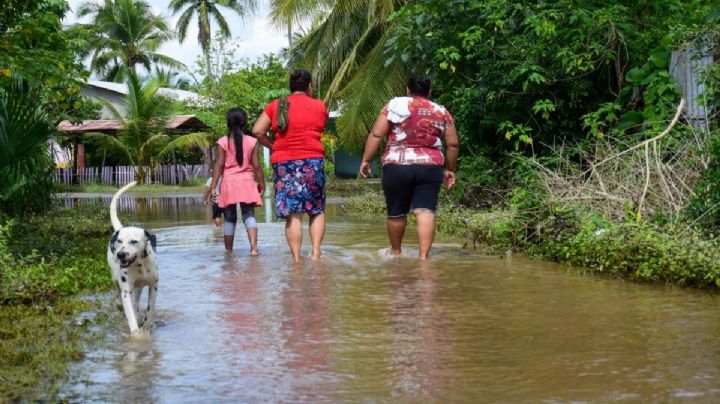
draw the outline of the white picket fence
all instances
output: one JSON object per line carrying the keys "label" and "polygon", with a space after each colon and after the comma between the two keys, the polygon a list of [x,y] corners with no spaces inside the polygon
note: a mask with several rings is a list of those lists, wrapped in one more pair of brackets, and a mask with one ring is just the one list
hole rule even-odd
{"label": "white picket fence", "polygon": [[[189,182],[197,178],[206,179],[209,175],[208,167],[204,165],[163,165],[153,168],[146,168],[146,184],[154,184],[177,185]],[[120,185],[136,180],[137,167],[133,166],[116,166],[114,167],[89,167],[82,170],[77,174],[77,182],[82,184],[87,183],[94,183],[110,185]],[[59,168],[54,171],[54,178],[55,182],[65,184],[72,184],[75,174],[72,168],[61,169]]]}

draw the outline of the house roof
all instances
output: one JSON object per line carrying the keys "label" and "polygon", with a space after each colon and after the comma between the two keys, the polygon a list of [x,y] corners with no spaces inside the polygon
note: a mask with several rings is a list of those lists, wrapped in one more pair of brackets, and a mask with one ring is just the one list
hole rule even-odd
{"label": "house roof", "polygon": [[[58,127],[60,132],[77,134],[93,132],[107,133],[111,134],[119,132],[122,128],[121,122],[117,120],[87,120],[79,125],[74,125],[70,122],[66,120],[60,123]],[[172,131],[176,132],[187,131],[201,131],[209,128],[208,125],[193,115],[178,115],[170,118],[166,127]]]}
{"label": "house roof", "polygon": [[[183,90],[164,87],[160,87],[157,91],[157,95],[170,99],[180,101],[184,101],[194,105],[209,105],[210,101],[198,94],[190,91]],[[126,96],[128,93],[128,89],[126,83],[120,83],[103,81],[87,80],[87,86],[105,89]]]}

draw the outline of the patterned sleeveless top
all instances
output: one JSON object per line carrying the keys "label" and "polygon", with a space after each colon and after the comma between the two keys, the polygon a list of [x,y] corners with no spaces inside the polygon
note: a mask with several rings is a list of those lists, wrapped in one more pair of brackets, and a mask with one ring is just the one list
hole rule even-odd
{"label": "patterned sleeveless top", "polygon": [[382,157],[382,165],[393,164],[408,165],[412,164],[429,165],[444,165],[444,161],[442,141],[446,129],[454,124],[451,114],[442,106],[423,97],[395,97],[383,109],[381,114],[387,117],[390,124],[390,131],[387,144]]}

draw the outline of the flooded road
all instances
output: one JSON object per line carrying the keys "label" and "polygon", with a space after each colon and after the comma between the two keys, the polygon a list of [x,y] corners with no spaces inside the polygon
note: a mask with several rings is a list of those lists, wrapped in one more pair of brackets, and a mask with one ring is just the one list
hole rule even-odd
{"label": "flooded road", "polygon": [[[148,340],[131,340],[121,313],[115,313],[106,341],[71,368],[72,379],[61,391],[69,401],[186,403],[255,402],[553,402],[660,401],[720,402],[720,302],[717,296],[693,290],[637,284],[582,275],[566,267],[517,257],[499,258],[463,250],[458,240],[437,240],[429,263],[407,258],[384,259],[377,252],[387,244],[383,219],[371,220],[344,216],[338,204],[329,207],[323,259],[293,264],[284,239],[284,223],[273,222],[262,207],[258,209],[260,257],[250,257],[244,230],[239,226],[233,255],[223,253],[222,234],[209,223],[209,214],[197,198],[157,198],[126,205],[127,217],[157,234],[160,281],[157,322]],[[415,254],[414,227],[408,227],[408,254]],[[309,236],[304,233],[303,256],[309,255]]]}

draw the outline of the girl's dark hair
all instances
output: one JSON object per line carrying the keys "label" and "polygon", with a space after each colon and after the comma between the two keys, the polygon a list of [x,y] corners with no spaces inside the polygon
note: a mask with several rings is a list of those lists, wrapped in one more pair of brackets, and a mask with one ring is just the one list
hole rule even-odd
{"label": "girl's dark hair", "polygon": [[421,75],[415,75],[410,77],[408,81],[407,86],[411,94],[424,97],[428,97],[430,93],[431,87],[431,80],[427,76]]}
{"label": "girl's dark hair", "polygon": [[290,75],[289,83],[289,87],[291,92],[300,91],[306,91],[308,88],[312,80],[311,75],[307,70],[299,69],[293,71]]}
{"label": "girl's dark hair", "polygon": [[236,159],[238,165],[241,166],[243,163],[243,135],[247,125],[247,113],[241,108],[231,108],[226,115],[226,121],[228,129],[228,138],[234,142]]}

